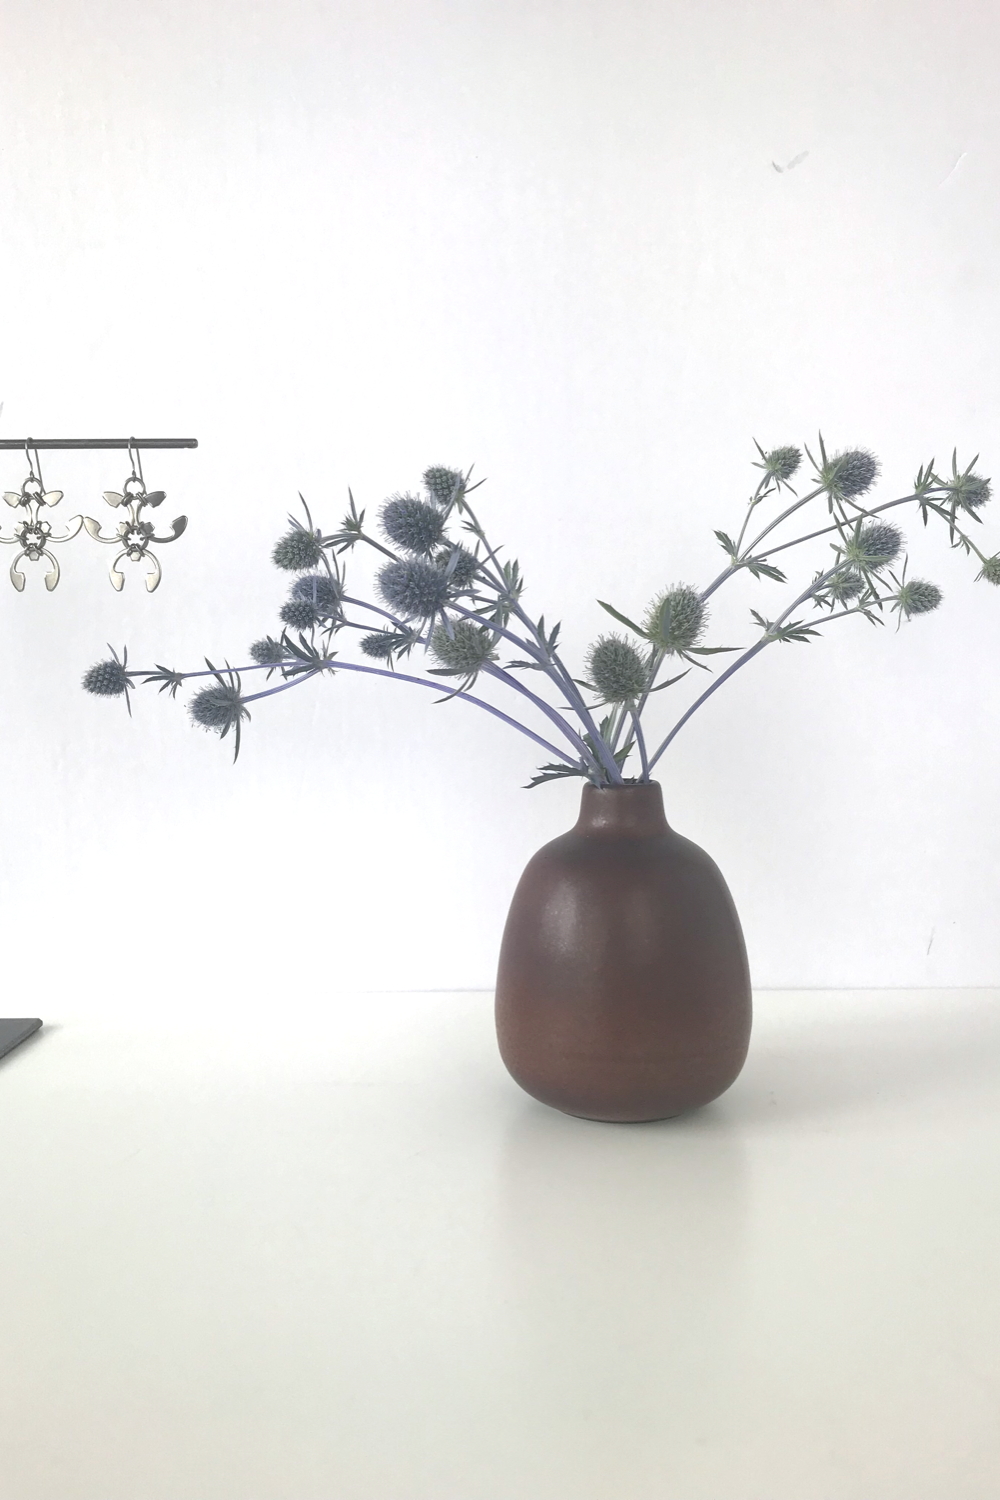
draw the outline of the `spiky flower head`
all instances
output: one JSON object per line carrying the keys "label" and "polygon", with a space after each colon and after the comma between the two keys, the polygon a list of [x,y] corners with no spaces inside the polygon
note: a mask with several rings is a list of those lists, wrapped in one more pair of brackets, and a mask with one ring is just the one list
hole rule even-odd
{"label": "spiky flower head", "polygon": [[451,624],[451,635],[442,624],[434,630],[431,641],[431,648],[434,656],[448,675],[467,677],[473,676],[487,663],[496,659],[493,636],[489,630],[470,621],[458,621]]}
{"label": "spiky flower head", "polygon": [[824,587],[824,592],[829,599],[837,603],[846,603],[858,597],[866,589],[866,583],[862,575],[853,569],[845,568],[836,573],[829,579]]}
{"label": "spiky flower head", "polygon": [[816,467],[820,484],[832,498],[851,499],[867,492],[873,485],[880,471],[880,461],[868,450],[860,448],[840,451],[828,457],[821,447],[822,462]]}
{"label": "spiky flower head", "polygon": [[321,621],[326,616],[313,603],[305,599],[296,599],[292,598],[280,609],[280,617],[285,624],[292,629],[302,632],[309,630]]}
{"label": "spiky flower head", "polygon": [[272,562],[283,571],[302,572],[316,567],[320,560],[322,551],[318,535],[315,532],[294,524],[287,534],[277,542],[272,552]]}
{"label": "spiky flower head", "polygon": [[189,703],[189,713],[194,723],[208,730],[214,730],[223,736],[232,728],[238,729],[242,718],[249,718],[249,712],[244,705],[238,679],[231,681],[219,681],[198,691]]}
{"label": "spiky flower head", "polygon": [[120,696],[126,692],[130,685],[130,680],[122,663],[116,659],[110,659],[95,664],[83,676],[83,686],[86,691],[101,696]]}
{"label": "spiky flower head", "polygon": [[668,654],[679,654],[690,650],[700,638],[707,622],[707,609],[697,590],[681,583],[662,593],[650,606],[644,624],[645,632],[653,643]]}
{"label": "spiky flower head", "polygon": [[981,569],[976,580],[984,580],[1000,587],[1000,554],[983,560]]}
{"label": "spiky flower head", "polygon": [[342,589],[336,580],[327,573],[312,573],[299,577],[293,584],[290,595],[291,599],[309,602],[323,615],[333,615],[339,612]]}
{"label": "spiky flower head", "polygon": [[591,683],[603,702],[612,703],[632,702],[641,696],[647,685],[648,675],[647,667],[640,653],[632,643],[619,634],[609,634],[599,638],[588,650],[586,665]]}
{"label": "spiky flower head", "polygon": [[422,558],[413,557],[386,564],[378,573],[376,582],[380,594],[393,612],[405,619],[427,619],[436,614],[447,600],[449,589],[443,570]]}
{"label": "spiky flower head", "polygon": [[915,579],[901,583],[894,598],[893,609],[909,617],[930,612],[940,606],[943,596],[939,587],[932,582],[920,579]]}
{"label": "spiky flower head", "polygon": [[434,560],[448,575],[450,589],[461,592],[469,588],[475,579],[479,564],[474,554],[467,547],[458,544],[437,553]]}
{"label": "spiky flower head", "polygon": [[942,487],[948,500],[953,500],[960,507],[971,513],[976,511],[988,502],[992,493],[991,480],[974,472],[958,473],[950,480],[943,483]]}
{"label": "spiky flower head", "polygon": [[289,657],[290,653],[285,645],[271,637],[267,636],[254,642],[251,646],[249,652],[252,660],[259,665],[277,665]]}
{"label": "spiky flower head", "polygon": [[396,633],[387,631],[378,631],[362,637],[359,643],[360,649],[363,654],[375,660],[388,660],[406,644],[406,638]]}
{"label": "spiky flower head", "polygon": [[407,551],[428,556],[441,541],[445,521],[440,509],[411,494],[393,496],[385,502],[380,513],[380,524],[385,535],[398,546]]}
{"label": "spiky flower head", "polygon": [[425,471],[422,477],[424,486],[431,497],[438,505],[445,507],[464,493],[465,481],[461,472],[441,466],[432,466]]}
{"label": "spiky flower head", "polygon": [[872,521],[858,524],[842,548],[844,559],[855,568],[871,571],[876,571],[892,563],[898,555],[903,545],[903,535],[899,528],[892,523],[884,521]]}
{"label": "spiky flower head", "polygon": [[763,468],[768,475],[786,483],[797,471],[802,459],[802,454],[800,448],[793,446],[780,446],[764,454]]}

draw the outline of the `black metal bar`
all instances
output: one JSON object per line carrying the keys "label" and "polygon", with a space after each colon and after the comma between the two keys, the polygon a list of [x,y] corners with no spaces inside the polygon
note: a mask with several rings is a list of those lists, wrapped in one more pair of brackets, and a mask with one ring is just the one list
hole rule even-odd
{"label": "black metal bar", "polygon": [[20,440],[0,439],[0,450],[6,451],[45,450],[126,450],[130,447],[137,449],[173,449],[194,448],[198,447],[198,440],[193,438],[44,439],[29,438]]}

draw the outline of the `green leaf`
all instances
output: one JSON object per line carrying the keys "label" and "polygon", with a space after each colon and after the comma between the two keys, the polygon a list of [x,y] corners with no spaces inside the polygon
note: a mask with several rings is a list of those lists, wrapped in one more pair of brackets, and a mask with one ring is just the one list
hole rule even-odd
{"label": "green leaf", "polygon": [[706,648],[690,647],[689,650],[692,654],[703,655],[707,655],[725,653],[739,651],[745,649],[742,647],[712,647]]}
{"label": "green leaf", "polygon": [[724,551],[729,555],[731,559],[735,560],[737,553],[736,544],[726,532],[716,529],[714,533]]}
{"label": "green leaf", "polygon": [[587,773],[582,768],[561,763],[553,763],[540,767],[538,773],[526,785],[525,789],[530,789],[550,781],[571,777],[586,777]]}
{"label": "green leaf", "polygon": [[690,667],[683,672],[658,684],[649,690],[650,694],[668,687],[679,681],[684,677],[689,675]]}
{"label": "green leaf", "polygon": [[644,639],[651,639],[643,629],[603,600],[597,600],[598,604],[613,617]]}

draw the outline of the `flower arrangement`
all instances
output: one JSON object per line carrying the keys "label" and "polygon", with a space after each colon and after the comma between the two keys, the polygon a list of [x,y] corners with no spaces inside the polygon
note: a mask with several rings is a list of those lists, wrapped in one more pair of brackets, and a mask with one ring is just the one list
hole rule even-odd
{"label": "flower arrangement", "polygon": [[[910,506],[926,524],[942,522],[950,545],[979,559],[979,578],[1000,586],[1000,556],[981,552],[968,529],[991,496],[990,481],[953,457],[949,473],[939,474],[933,462],[921,467],[908,494],[874,505],[864,503],[879,476],[879,461],[862,447],[828,454],[821,435],[816,455],[804,449],[814,475],[802,496],[791,485],[804,463],[803,451],[792,445],[757,451],[760,474],[735,540],[723,530],[714,532],[727,561],[706,588],[676,582],[655,596],[638,623],[607,602],[597,601],[620,628],[593,641],[584,658],[584,676],[575,676],[563,658],[559,627],[528,615],[520,564],[490,542],[472,502],[471,472],[431,466],[423,475],[423,493],[394,494],[378,510],[378,536],[371,534],[349,491],[349,509],[338,530],[327,534],[315,527],[307,504],[272,551],[276,568],[295,577],[280,613],[282,629],[253,643],[248,665],[188,671],[130,668],[126,650],[89,668],[82,685],[93,694],[126,699],[139,682],[156,684],[172,696],[188,680],[207,679],[188,703],[192,722],[225,738],[232,731],[235,757],[251,703],[337,672],[360,672],[440,692],[442,677],[454,683],[440,701],[471,703],[528,737],[549,756],[528,785],[566,777],[583,777],[599,788],[647,780],[679,731],[726,681],[774,643],[808,643],[834,621],[859,616],[876,625],[895,614],[898,624],[937,609],[943,597],[935,583],[909,576],[903,533],[888,513]],[[741,572],[780,585],[788,582],[775,557],[819,538],[828,538],[830,558],[773,619],[751,609],[756,638],[747,648],[705,644],[711,596]],[[647,740],[643,722],[652,697],[698,669],[713,677],[655,745]],[[349,593],[344,556],[361,544],[379,554],[374,599]],[[480,683],[496,683],[509,695],[506,709],[481,695]],[[256,671],[281,681],[247,693],[243,680]],[[729,654],[736,658],[715,676],[709,658]],[[346,642],[357,642],[357,660],[342,654]],[[416,652],[425,663],[416,671],[409,669]],[[808,506],[814,524],[800,531]]]}

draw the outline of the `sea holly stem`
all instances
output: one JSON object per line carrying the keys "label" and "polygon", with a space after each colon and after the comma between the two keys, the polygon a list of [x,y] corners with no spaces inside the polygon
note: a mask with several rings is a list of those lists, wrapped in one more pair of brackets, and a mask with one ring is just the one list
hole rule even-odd
{"label": "sea holly stem", "polygon": [[503,570],[479,520],[471,506],[464,498],[461,503],[469,519],[470,529],[481,543],[498,573],[498,579],[490,578],[486,569],[482,569],[490,584],[531,634],[544,658],[558,673],[559,685],[583,724],[606,773],[613,784],[622,785],[624,778],[613,753],[601,734],[576,684],[555,648],[550,646],[515,596],[506,589],[502,582]]}
{"label": "sea holly stem", "polygon": [[793,514],[821,494],[825,493],[825,489],[821,486],[798,499],[769,524],[749,545],[745,553],[732,562],[700,595],[702,602],[706,600],[726,581],[745,566],[748,560],[753,558],[754,550],[763,539]]}
{"label": "sea holly stem", "polygon": [[648,782],[650,778],[650,766],[648,758],[646,745],[639,714],[636,708],[632,707],[629,712],[634,731],[635,739],[639,752],[641,767],[641,781]]}
{"label": "sea holly stem", "polygon": [[779,629],[794,612],[816,594],[830,578],[843,569],[844,564],[839,562],[815,579],[769,627],[759,640],[717,677],[676,722],[649,761],[650,771],[682,728],[699,708],[731,677],[770,644],[780,638]]}

